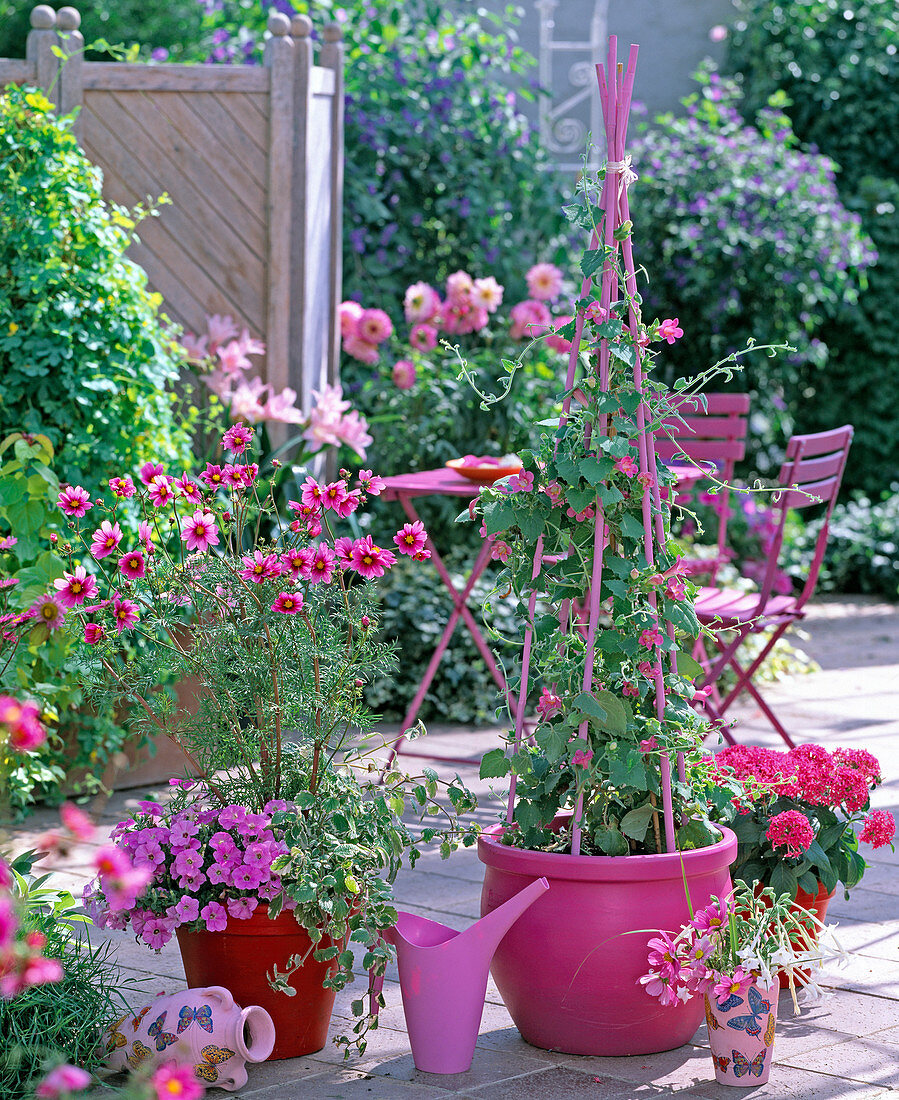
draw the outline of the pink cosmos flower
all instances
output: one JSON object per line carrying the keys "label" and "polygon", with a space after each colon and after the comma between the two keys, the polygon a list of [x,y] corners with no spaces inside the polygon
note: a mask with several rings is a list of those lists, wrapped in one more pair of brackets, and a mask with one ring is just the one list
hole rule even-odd
{"label": "pink cosmos flower", "polygon": [[251,581],[255,583],[261,583],[266,580],[283,574],[283,567],[276,554],[265,555],[257,549],[252,556],[247,555],[242,557],[244,568],[239,574],[242,579]]}
{"label": "pink cosmos flower", "polygon": [[455,306],[469,303],[474,287],[473,279],[467,272],[460,270],[448,276],[446,283],[447,303]]}
{"label": "pink cosmos flower", "polygon": [[368,365],[375,365],[379,360],[379,353],[376,345],[361,339],[354,333],[343,339],[343,350],[353,358]]}
{"label": "pink cosmos flower", "polygon": [[131,477],[126,475],[110,479],[109,484],[110,489],[115,496],[125,499],[132,497],[136,494],[137,490]]}
{"label": "pink cosmos flower", "polygon": [[672,987],[672,979],[668,974],[652,971],[639,978],[639,984],[643,985],[648,994],[659,998],[661,1004],[666,1007],[677,1003],[677,993]]}
{"label": "pink cosmos flower", "polygon": [[538,263],[530,268],[526,274],[526,278],[529,296],[533,299],[542,300],[551,300],[556,298],[561,291],[562,283],[562,273],[559,268],[550,263]]}
{"label": "pink cosmos flower", "polygon": [[363,312],[363,308],[357,301],[347,300],[340,303],[339,310],[339,318],[341,334],[344,339],[347,337],[355,334],[357,323]]}
{"label": "pink cosmos flower", "polygon": [[55,580],[54,585],[57,591],[57,599],[64,607],[68,608],[85,603],[85,599],[92,599],[97,596],[98,590],[95,578],[87,572],[83,566],[79,565],[71,573],[64,572],[63,577]]}
{"label": "pink cosmos flower", "polygon": [[105,631],[102,625],[94,623],[87,623],[84,628],[84,641],[90,645],[94,645],[100,642],[105,636]]}
{"label": "pink cosmos flower", "polygon": [[138,605],[132,601],[123,599],[116,595],[114,598],[114,606],[113,613],[116,624],[117,634],[120,634],[123,630],[132,628],[138,622]]}
{"label": "pink cosmos flower", "polygon": [[441,308],[441,303],[439,295],[435,289],[428,284],[420,282],[407,287],[404,297],[404,311],[407,322],[426,322],[434,318]]}
{"label": "pink cosmos flower", "polygon": [[678,317],[671,319],[665,319],[660,323],[659,330],[659,336],[666,341],[670,346],[674,343],[676,339],[683,336],[683,331],[678,324]]}
{"label": "pink cosmos flower", "polygon": [[502,302],[503,298],[504,287],[498,283],[494,277],[488,277],[475,279],[470,296],[472,304],[489,312],[493,314]]}
{"label": "pink cosmos flower", "polygon": [[155,477],[164,476],[164,469],[162,465],[149,462],[140,467],[139,478],[144,485],[149,485]]}
{"label": "pink cosmos flower", "polygon": [[729,910],[725,901],[716,899],[704,908],[696,911],[691,923],[697,930],[713,932],[726,926],[728,922]]}
{"label": "pink cosmos flower", "polygon": [[798,811],[788,810],[773,816],[770,820],[765,835],[771,842],[774,849],[783,849],[788,857],[800,857],[811,845],[815,839],[814,829],[806,816]]}
{"label": "pink cosmos flower", "polygon": [[571,760],[572,764],[576,767],[587,767],[594,754],[592,750],[579,748],[573,753]]}
{"label": "pink cosmos flower", "polygon": [[121,541],[123,536],[122,531],[118,523],[104,520],[92,536],[91,552],[94,558],[98,560],[104,558],[114,551]]}
{"label": "pink cosmos flower", "polygon": [[34,1095],[37,1100],[54,1100],[86,1089],[92,1080],[91,1074],[79,1067],[68,1064],[58,1066],[45,1076],[37,1086]]}
{"label": "pink cosmos flower", "polygon": [[378,309],[365,309],[358,320],[356,327],[356,333],[359,339],[373,345],[377,345],[388,339],[393,334],[393,326],[389,316],[385,311]]}
{"label": "pink cosmos flower", "polygon": [[346,569],[353,568],[353,539],[348,537],[338,537],[334,543],[334,548],[337,558],[338,565],[342,569]]}
{"label": "pink cosmos flower", "polygon": [[678,945],[669,933],[660,930],[659,935],[650,939],[647,944],[648,950],[647,960],[651,967],[657,968],[668,973],[671,977],[676,977],[681,965],[678,956]]}
{"label": "pink cosmos flower", "polygon": [[212,513],[198,509],[189,517],[184,520],[181,537],[189,551],[205,552],[211,545],[217,544],[219,540],[219,533]]}
{"label": "pink cosmos flower", "polygon": [[316,548],[314,557],[311,563],[309,579],[311,583],[316,584],[321,583],[330,584],[337,566],[337,556],[330,547],[323,543]]}
{"label": "pink cosmos flower", "polygon": [[391,374],[392,380],[398,389],[404,390],[412,388],[416,381],[416,369],[414,364],[411,360],[405,359],[401,359],[394,364]]}
{"label": "pink cosmos flower", "polygon": [[93,506],[86,490],[79,486],[68,486],[60,492],[57,503],[67,516],[81,518]]}
{"label": "pink cosmos flower", "polygon": [[40,720],[40,709],[36,704],[29,702],[21,702],[10,696],[0,696],[0,727],[5,727],[8,734],[10,747],[19,752],[30,751],[44,743],[46,735]]}
{"label": "pink cosmos flower", "polygon": [[414,326],[410,332],[409,341],[410,345],[415,349],[421,352],[425,353],[435,348],[437,343],[438,333],[437,329],[431,325],[422,323]]}
{"label": "pink cosmos flower", "polygon": [[222,472],[223,481],[225,485],[233,490],[239,490],[243,488],[243,467],[238,464],[229,464],[224,465]]}
{"label": "pink cosmos flower", "polygon": [[872,810],[865,819],[859,838],[862,842],[869,844],[875,849],[892,844],[896,830],[896,823],[892,814],[883,810]]}
{"label": "pink cosmos flower", "polygon": [[163,474],[152,479],[148,486],[148,495],[155,508],[160,508],[169,505],[175,498],[175,494],[171,484],[171,479]]}
{"label": "pink cosmos flower", "polygon": [[140,551],[134,550],[122,556],[119,561],[118,566],[119,571],[126,577],[133,580],[144,577],[146,573],[144,558]]}
{"label": "pink cosmos flower", "polygon": [[426,546],[427,534],[422,521],[417,521],[413,523],[406,523],[392,539],[402,555],[413,556]]}
{"label": "pink cosmos flower", "polygon": [[647,648],[660,647],[663,643],[663,636],[661,631],[656,627],[642,631],[639,637],[639,644]]}
{"label": "pink cosmos flower", "polygon": [[29,616],[38,620],[45,625],[52,631],[59,629],[63,623],[65,612],[65,608],[62,601],[50,594],[44,594],[37,599],[28,610]]}
{"label": "pink cosmos flower", "polygon": [[373,496],[378,496],[387,487],[385,481],[379,476],[373,474],[371,470],[365,469],[361,469],[358,475],[358,482],[361,489]]}
{"label": "pink cosmos flower", "polygon": [[624,473],[627,477],[632,478],[639,472],[639,466],[632,456],[626,455],[615,460],[614,468],[620,472]]}
{"label": "pink cosmos flower", "polygon": [[321,506],[322,502],[322,489],[313,477],[307,476],[301,490],[301,501],[304,506],[310,508],[317,508]]}
{"label": "pink cosmos flower", "polygon": [[347,487],[346,482],[342,479],[325,485],[321,492],[321,502],[323,509],[335,509],[339,503],[346,499],[347,493]]}
{"label": "pink cosmos flower", "polygon": [[174,485],[179,494],[190,503],[197,505],[201,503],[202,497],[198,486],[185,473],[181,478],[174,481]]}
{"label": "pink cosmos flower", "polygon": [[290,573],[293,580],[300,576],[308,578],[314,552],[313,548],[292,548],[281,555],[281,562]]}
{"label": "pink cosmos flower", "polygon": [[142,543],[147,554],[153,554],[152,531],[152,526],[147,522],[141,521],[138,526],[138,538]]}
{"label": "pink cosmos flower", "polygon": [[206,469],[198,475],[200,480],[210,489],[216,489],[224,484],[222,467],[217,464],[207,464]]}
{"label": "pink cosmos flower", "polygon": [[216,902],[210,902],[200,910],[200,916],[205,922],[208,931],[224,931],[227,925],[227,912],[224,906]]}
{"label": "pink cosmos flower", "polygon": [[753,974],[741,966],[736,968],[732,976],[720,975],[714,987],[713,991],[719,1005],[729,997],[734,995],[742,996],[755,980]]}
{"label": "pink cosmos flower", "polygon": [[562,711],[563,707],[561,698],[553,691],[544,686],[536,706],[538,713],[543,721],[547,721]]}
{"label": "pink cosmos flower", "polygon": [[245,452],[253,436],[253,428],[239,421],[226,431],[222,439],[222,446],[232,453],[240,455]]}
{"label": "pink cosmos flower", "polygon": [[395,564],[396,558],[392,553],[375,545],[370,535],[355,541],[352,548],[352,568],[367,580],[383,576],[386,571]]}
{"label": "pink cosmos flower", "polygon": [[[195,1075],[193,1066],[189,1064],[180,1065],[170,1062],[156,1070],[149,1081],[154,1090],[157,1100],[199,1100],[204,1096],[205,1088]],[[211,931],[213,926],[207,924]]]}
{"label": "pink cosmos flower", "polygon": [[[361,505],[362,498],[360,489],[355,489],[348,492],[344,498],[336,502],[333,506],[334,510],[340,518],[345,519],[357,509]],[[308,527],[308,532],[311,536],[320,534],[321,530],[321,525],[313,518]]]}

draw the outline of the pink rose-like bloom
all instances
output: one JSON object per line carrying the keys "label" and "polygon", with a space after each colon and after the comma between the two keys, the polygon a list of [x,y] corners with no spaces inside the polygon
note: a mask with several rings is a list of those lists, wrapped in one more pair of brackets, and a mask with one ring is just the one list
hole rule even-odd
{"label": "pink rose-like bloom", "polygon": [[35,618],[48,627],[51,632],[61,628],[64,620],[65,610],[61,600],[56,600],[52,594],[45,594],[37,599],[28,610],[29,617]]}
{"label": "pink rose-like bloom", "polygon": [[149,485],[155,478],[164,474],[164,469],[162,465],[148,462],[143,465],[139,472],[139,478],[144,485]]}
{"label": "pink rose-like bloom", "polygon": [[470,297],[472,304],[489,312],[493,314],[502,302],[503,298],[504,287],[498,283],[493,276],[475,279]]}
{"label": "pink rose-like bloom", "polygon": [[417,521],[413,523],[406,523],[392,539],[397,546],[400,554],[407,555],[412,557],[425,547],[427,539],[427,534],[422,521]]}
{"label": "pink rose-like bloom", "polygon": [[9,744],[14,751],[23,752],[39,747],[47,738],[40,720],[40,709],[36,704],[29,702],[20,702],[10,696],[0,696],[0,727],[5,727],[8,732]]}
{"label": "pink rose-like bloom", "polygon": [[550,312],[543,302],[538,300],[528,299],[513,306],[510,311],[510,318],[512,322],[510,329],[510,337],[516,340],[536,338],[544,334],[550,326],[551,318]]}
{"label": "pink rose-like bloom", "polygon": [[358,482],[361,489],[373,496],[378,496],[387,486],[385,481],[379,475],[374,475],[372,471],[368,469],[361,469],[358,475]]}
{"label": "pink rose-like bloom", "polygon": [[637,463],[631,455],[625,455],[615,461],[614,468],[620,472],[624,473],[627,477],[632,478],[640,471]]}
{"label": "pink rose-like bloom", "polygon": [[271,606],[271,610],[280,613],[294,615],[299,613],[303,606],[303,596],[299,593],[280,592],[275,602]]}
{"label": "pink rose-like bloom", "polygon": [[396,558],[392,553],[374,544],[370,535],[355,541],[352,548],[352,568],[366,579],[373,579],[383,576],[386,571],[395,564]]}
{"label": "pink rose-like bloom", "polygon": [[341,335],[344,338],[355,334],[357,323],[363,312],[363,307],[357,301],[347,300],[339,304],[339,319]]}
{"label": "pink rose-like bloom", "polygon": [[474,284],[472,277],[465,271],[460,270],[448,276],[446,283],[447,302],[455,306],[468,304],[470,302]]}
{"label": "pink rose-like bloom", "polygon": [[562,283],[562,273],[559,268],[550,263],[538,263],[530,268],[526,274],[526,279],[529,295],[532,299],[543,300],[551,300],[557,297],[561,291]]}
{"label": "pink rose-like bloom", "polygon": [[202,552],[219,541],[219,534],[213,514],[197,509],[192,516],[184,520],[181,538],[185,543],[188,550]]}
{"label": "pink rose-like bloom", "polygon": [[411,360],[401,359],[395,363],[391,373],[392,380],[398,389],[404,390],[412,388],[416,381],[416,369],[414,364]]}
{"label": "pink rose-like bloom", "polygon": [[324,583],[330,584],[337,566],[337,557],[330,547],[322,542],[316,549],[311,565],[309,579],[312,584]]}
{"label": "pink rose-like bloom", "polygon": [[368,365],[375,365],[379,360],[379,353],[376,345],[362,339],[355,333],[346,337],[343,342],[343,350],[353,358]]}
{"label": "pink rose-like bloom", "polygon": [[678,324],[678,318],[668,319],[663,320],[660,324],[659,329],[659,336],[666,341],[670,346],[674,343],[676,339],[683,336],[683,331]]}
{"label": "pink rose-like bloom", "polygon": [[356,323],[356,333],[359,339],[373,345],[377,345],[388,339],[393,334],[393,326],[389,316],[385,311],[378,309],[365,309]]}
{"label": "pink rose-like bloom", "polygon": [[68,608],[85,603],[85,599],[94,599],[99,592],[95,578],[86,572],[85,567],[78,565],[71,573],[65,572],[62,577],[54,580],[54,586],[57,591],[57,599],[64,607]]}
{"label": "pink rose-like bloom", "polygon": [[150,1084],[154,1088],[156,1100],[171,1100],[175,1098],[179,1100],[200,1100],[204,1095],[205,1090],[203,1084],[196,1078],[193,1066],[189,1064],[179,1065],[170,1062],[158,1068],[150,1079]]}
{"label": "pink rose-like bloom", "polygon": [[129,498],[135,495],[137,490],[131,477],[127,475],[110,479],[109,484],[110,489],[115,496],[125,499]]}
{"label": "pink rose-like bloom", "polygon": [[423,323],[414,326],[410,332],[409,341],[410,345],[415,349],[421,352],[427,352],[434,349],[437,343],[438,333],[437,329],[431,325]]}
{"label": "pink rose-like bloom", "polygon": [[576,767],[587,767],[594,754],[592,750],[588,749],[577,749],[572,756],[572,764]]}
{"label": "pink rose-like bloom", "polygon": [[79,1067],[65,1063],[53,1069],[36,1087],[34,1095],[37,1100],[55,1100],[59,1097],[84,1090],[92,1081],[91,1074]]}
{"label": "pink rose-like bloom", "polygon": [[432,320],[439,311],[441,307],[440,297],[436,290],[427,283],[419,282],[408,287],[404,296],[404,311],[407,322],[411,323],[416,322],[424,323]]}
{"label": "pink rose-like bloom", "polygon": [[865,819],[859,839],[876,849],[892,844],[896,830],[895,820],[892,814],[883,810],[874,810],[869,813]]}
{"label": "pink rose-like bloom", "polygon": [[216,902],[210,902],[201,909],[200,914],[201,918],[206,922],[206,927],[208,931],[223,931],[227,925],[227,912],[224,906]]}
{"label": "pink rose-like bloom", "polygon": [[813,828],[806,816],[797,811],[789,810],[778,814],[771,818],[765,835],[771,842],[774,849],[783,849],[789,857],[800,857],[814,842],[815,836]]}
{"label": "pink rose-like bloom", "polygon": [[67,516],[81,518],[93,506],[86,490],[79,486],[68,486],[60,492],[57,502],[58,505]]}
{"label": "pink rose-like bloom", "polygon": [[121,541],[123,536],[122,530],[117,522],[112,523],[105,519],[96,531],[92,534],[91,552],[94,558],[98,560],[107,556],[115,550]]}
{"label": "pink rose-like bloom", "polygon": [[561,698],[554,692],[544,686],[536,706],[538,713],[543,721],[547,721],[562,711],[563,706]]}
{"label": "pink rose-like bloom", "polygon": [[115,596],[114,601],[113,613],[116,624],[116,631],[119,635],[124,629],[130,629],[138,622],[138,605],[132,601]]}
{"label": "pink rose-like bloom", "polygon": [[60,808],[60,818],[65,828],[77,839],[81,841],[88,841],[92,839],[94,834],[94,826],[90,817],[73,804],[67,801]]}
{"label": "pink rose-like bloom", "polygon": [[130,579],[140,579],[146,575],[146,571],[144,558],[140,551],[134,550],[122,556],[118,564],[118,569],[122,574]]}
{"label": "pink rose-like bloom", "polygon": [[100,642],[105,636],[105,631],[102,625],[94,623],[86,623],[84,629],[84,641],[89,645],[94,645]]}

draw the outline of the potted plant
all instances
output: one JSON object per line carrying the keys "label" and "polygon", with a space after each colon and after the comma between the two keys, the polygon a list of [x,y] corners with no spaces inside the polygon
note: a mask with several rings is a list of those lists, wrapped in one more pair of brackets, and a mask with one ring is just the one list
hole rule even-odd
{"label": "potted plant", "polygon": [[[350,942],[369,945],[363,964],[382,970],[387,956],[378,934],[395,920],[389,884],[406,855],[414,863],[418,842],[400,818],[409,799],[427,813],[435,812],[436,779],[432,773],[413,782],[395,770],[379,788],[371,761],[373,717],[360,701],[365,679],[391,668],[391,648],[374,638],[373,582],[394,564],[395,555],[368,536],[336,536],[337,526],[380,490],[381,480],[364,469],[352,488],[347,471],[328,485],[309,477],[285,517],[276,506],[274,493],[248,458],[254,429],[239,421],[221,439],[232,462],[210,463],[196,481],[166,473],[160,463],[143,467],[138,484],[125,475],[110,480],[112,500],[93,499],[77,485],[63,488],[58,503],[70,522],[71,540],[60,548],[71,562],[56,593],[81,636],[81,675],[97,705],[127,697],[137,725],[167,735],[178,742],[199,779],[176,780],[174,796],[166,804],[146,802],[113,832],[114,851],[152,878],[123,890],[112,865],[86,897],[97,921],[132,927],[143,941],[158,949],[177,932],[190,984],[224,984],[243,1004],[262,1003],[274,1017],[279,1037],[275,1058],[322,1048],[334,993],[352,979]],[[423,560],[425,533],[407,524],[392,538],[397,553]],[[198,686],[195,709],[185,710],[161,683],[190,676]],[[116,514],[126,500],[142,511],[138,540],[124,539]],[[115,639],[127,631],[147,641],[126,662]],[[460,811],[473,805],[469,794],[455,781],[447,789],[451,806]],[[299,1021],[316,986],[323,1001],[315,1025]],[[459,837],[451,809],[442,847],[447,854]],[[440,831],[432,824],[419,837],[428,842]],[[303,996],[286,998],[302,980]],[[87,552],[90,569],[75,564]]]}
{"label": "potted plant", "polygon": [[[637,985],[645,957],[635,931],[645,927],[648,913],[662,926],[675,931],[688,919],[687,896],[699,907],[730,892],[728,867],[736,853],[736,836],[710,822],[699,747],[706,728],[691,706],[696,665],[688,656],[699,628],[669,535],[672,472],[655,460],[653,433],[669,411],[662,386],[650,377],[655,345],[684,335],[676,318],[644,322],[634,272],[626,191],[631,179],[624,155],[625,129],[609,134],[610,161],[595,179],[585,176],[568,215],[593,236],[580,264],[584,279],[574,319],[561,333],[572,343],[561,418],[548,421],[538,447],[521,452],[524,471],[481,492],[478,507],[486,535],[495,539],[494,555],[507,563],[497,589],[517,602],[521,616],[519,698],[527,699],[533,683],[540,687],[536,727],[524,738],[522,706],[507,748],[490,751],[482,760],[482,777],[511,777],[506,819],[479,839],[479,855],[486,865],[481,912],[493,910],[533,878],[545,876],[552,886],[509,931],[493,960],[493,977],[524,1039],[538,1046],[581,1054],[637,1054],[673,1048],[689,1040],[701,1020],[701,1006],[690,1003],[653,1011]],[[623,78],[610,52],[608,89],[602,80],[606,118],[626,118],[633,78],[634,48]]]}
{"label": "potted plant", "polygon": [[[790,898],[767,887],[758,890],[739,882],[729,898],[712,898],[709,905],[694,912],[674,937],[663,931],[647,942],[649,970],[638,979],[645,992],[668,1006],[702,998],[717,1082],[750,1088],[768,1081],[773,1054],[780,976],[783,987],[789,987],[795,1011],[799,1011],[795,990],[796,976],[809,973],[799,967],[820,969],[825,952],[821,950],[819,931],[825,928],[813,915],[790,904]],[[837,944],[825,953],[843,957]]]}

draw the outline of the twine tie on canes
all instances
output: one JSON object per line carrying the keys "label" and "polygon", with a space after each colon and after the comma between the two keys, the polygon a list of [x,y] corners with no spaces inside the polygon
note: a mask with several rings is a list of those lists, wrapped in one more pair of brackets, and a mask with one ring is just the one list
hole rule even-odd
{"label": "twine tie on canes", "polygon": [[618,196],[640,177],[632,170],[632,156],[629,154],[619,161],[611,161],[607,163],[606,168],[607,172],[614,172],[619,174],[618,189]]}

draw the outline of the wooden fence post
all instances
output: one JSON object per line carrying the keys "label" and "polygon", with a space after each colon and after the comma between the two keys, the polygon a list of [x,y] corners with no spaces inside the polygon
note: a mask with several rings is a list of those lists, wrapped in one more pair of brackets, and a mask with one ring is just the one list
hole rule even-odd
{"label": "wooden fence post", "polygon": [[[61,114],[67,114],[83,104],[83,61],[84,39],[79,30],[81,19],[80,13],[72,7],[62,7],[57,14],[57,27],[61,49],[66,55],[65,59],[60,59],[59,76],[59,109]],[[80,141],[84,132],[80,115],[73,122],[72,131]]]}
{"label": "wooden fence post", "polygon": [[265,45],[264,62],[270,71],[268,194],[267,206],[268,224],[267,303],[266,345],[267,379],[276,391],[289,384],[291,305],[291,232],[292,211],[290,187],[294,156],[294,46],[290,36],[291,23],[287,16],[279,12],[270,12],[267,25],[271,36]]}
{"label": "wooden fence post", "polygon": [[294,76],[294,144],[290,183],[292,211],[291,270],[292,306],[290,344],[292,386],[299,392],[302,407],[308,412],[311,402],[307,379],[309,364],[305,362],[306,327],[309,306],[308,269],[309,260],[308,237],[309,197],[308,164],[309,119],[312,100],[312,70],[313,66],[312,21],[306,14],[292,16],[291,28],[296,56]]}
{"label": "wooden fence post", "polygon": [[31,11],[30,18],[31,29],[26,40],[26,59],[35,65],[35,84],[46,92],[48,99],[55,104],[58,97],[58,92],[55,86],[59,68],[58,61],[52,49],[59,45],[56,30],[57,13],[48,5],[42,4],[37,6]]}
{"label": "wooden fence post", "polygon": [[328,380],[332,385],[337,382],[339,373],[340,337],[338,308],[342,295],[342,258],[344,159],[344,50],[341,26],[333,24],[325,27],[323,33],[324,42],[320,57],[321,65],[334,71],[334,90],[331,114],[331,150],[330,223],[331,229],[330,252],[330,311],[328,341]]}

